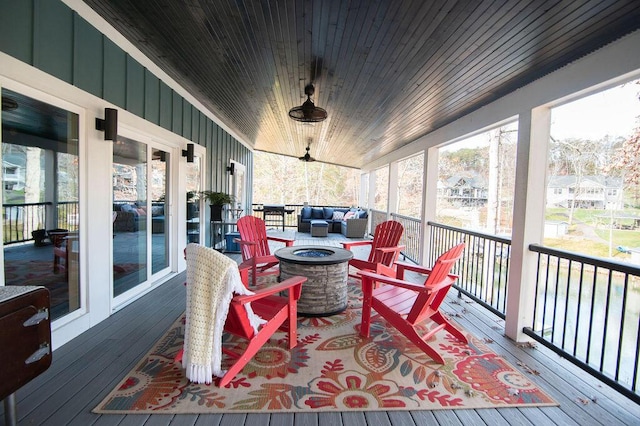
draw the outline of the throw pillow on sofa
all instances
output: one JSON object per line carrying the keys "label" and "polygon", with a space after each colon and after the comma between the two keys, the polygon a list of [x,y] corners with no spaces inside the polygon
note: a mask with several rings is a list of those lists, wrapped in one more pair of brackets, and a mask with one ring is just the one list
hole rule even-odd
{"label": "throw pillow on sofa", "polygon": [[139,216],[138,210],[136,208],[129,204],[123,204],[121,207],[121,211],[126,212],[132,213],[135,217]]}
{"label": "throw pillow on sofa", "polygon": [[323,207],[323,219],[327,220],[331,220],[333,216],[334,210],[333,208]]}
{"label": "throw pillow on sofa", "polygon": [[343,217],[343,220],[348,220],[346,219],[354,218],[356,217],[356,213],[352,211],[348,211],[350,212],[345,213]]}
{"label": "throw pillow on sofa", "polygon": [[312,208],[312,219],[323,219],[324,217],[323,209],[321,208]]}
{"label": "throw pillow on sofa", "polygon": [[343,220],[345,213],[343,212],[338,211],[334,211],[333,213],[332,220],[336,221],[337,220]]}

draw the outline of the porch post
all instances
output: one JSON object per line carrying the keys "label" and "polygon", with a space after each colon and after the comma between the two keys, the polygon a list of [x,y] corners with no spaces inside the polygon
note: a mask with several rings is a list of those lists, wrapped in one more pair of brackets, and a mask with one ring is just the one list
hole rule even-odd
{"label": "porch post", "polygon": [[389,164],[389,170],[388,189],[387,187],[388,194],[387,215],[387,219],[390,219],[392,213],[398,213],[398,167],[398,161],[394,161]]}
{"label": "porch post", "polygon": [[429,265],[430,248],[428,244],[430,235],[430,229],[427,222],[436,220],[437,187],[438,175],[438,167],[439,149],[435,147],[424,150],[423,176],[422,209],[421,226],[420,263],[423,265]]}
{"label": "porch post", "polygon": [[369,207],[371,208],[375,208],[376,183],[376,170],[372,170],[369,174],[369,188],[368,199]]}
{"label": "porch post", "polygon": [[360,183],[358,201],[358,205],[367,209],[371,207],[369,203],[368,191],[369,179],[369,173],[361,173],[360,178]]}
{"label": "porch post", "polygon": [[[369,188],[369,183],[371,178],[369,172],[365,173],[361,173],[360,178],[360,183],[358,203],[359,206],[369,210],[373,207],[370,201]],[[366,231],[367,235],[369,232],[369,226],[370,220],[369,220]],[[371,214],[369,212],[369,217]]]}
{"label": "porch post", "polygon": [[50,201],[52,205],[44,205],[45,213],[45,220],[44,229],[49,230],[59,228],[58,224],[57,209],[59,199],[57,175],[57,155],[53,150],[44,149],[44,172],[45,178],[44,193],[44,201]]}
{"label": "porch post", "polygon": [[[375,209],[376,181],[376,170],[372,170],[369,172],[368,191],[368,203],[369,209]],[[370,212],[369,217],[368,226],[369,228],[367,233],[372,234],[374,230],[373,221],[373,212]]]}
{"label": "porch post", "polygon": [[535,296],[535,285],[537,262],[537,256],[527,248],[530,244],[542,242],[544,234],[545,198],[547,171],[547,162],[550,126],[550,110],[547,106],[520,113],[519,118],[515,184],[512,241],[506,307],[505,334],[516,342],[530,339],[522,331],[523,326],[531,325],[533,317],[533,303]]}

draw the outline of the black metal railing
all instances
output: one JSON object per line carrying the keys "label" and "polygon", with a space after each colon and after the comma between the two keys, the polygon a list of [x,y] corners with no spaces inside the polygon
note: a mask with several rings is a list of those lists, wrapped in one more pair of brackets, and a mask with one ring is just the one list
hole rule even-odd
{"label": "black metal railing", "polygon": [[529,250],[538,253],[538,262],[534,306],[533,324],[523,329],[525,333],[640,404],[638,387],[640,344],[640,268],[632,265],[573,253],[532,244]]}
{"label": "black metal railing", "polygon": [[76,201],[68,201],[66,202],[59,202],[57,205],[57,227],[62,229],[66,229],[70,231],[77,231],[79,224],[79,203]]}
{"label": "black metal railing", "polygon": [[421,221],[420,219],[402,215],[396,213],[392,213],[391,218],[401,223],[404,228],[400,243],[405,246],[403,253],[404,256],[416,263],[420,263],[421,253],[421,235],[420,231],[421,227]]}
{"label": "black metal railing", "polygon": [[78,231],[79,205],[77,201],[70,201],[55,203],[55,210],[51,209],[54,204],[52,202],[3,204],[3,239],[4,245],[34,240],[33,231],[46,231],[52,229],[65,229],[71,231]]}
{"label": "black metal railing", "polygon": [[369,210],[370,214],[370,233],[373,234],[375,229],[377,225],[387,220],[387,212],[381,210],[371,209]]}
{"label": "black metal railing", "polygon": [[429,264],[433,264],[440,254],[462,241],[467,244],[463,256],[456,266],[454,271],[460,276],[454,287],[501,318],[505,319],[506,307],[507,285],[510,257],[511,240],[507,238],[458,228],[433,222],[427,222],[430,228],[428,246]]}
{"label": "black metal railing", "polygon": [[49,202],[44,203],[31,203],[9,204],[3,204],[3,241],[5,245],[13,243],[28,241],[34,239],[31,232],[38,230],[44,230],[47,222],[47,207],[53,204]]}

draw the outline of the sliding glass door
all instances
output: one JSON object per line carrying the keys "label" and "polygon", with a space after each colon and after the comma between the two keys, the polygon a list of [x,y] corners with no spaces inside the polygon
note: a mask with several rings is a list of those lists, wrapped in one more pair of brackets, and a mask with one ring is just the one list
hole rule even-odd
{"label": "sliding glass door", "polygon": [[151,159],[151,179],[150,183],[151,205],[151,240],[152,262],[152,274],[155,274],[169,267],[169,220],[169,209],[167,187],[169,177],[170,153],[157,148],[153,148]]}
{"label": "sliding glass door", "polygon": [[129,137],[119,135],[113,147],[113,294],[117,304],[129,299],[128,293],[137,294],[138,290],[148,288],[156,275],[169,271],[170,261],[169,251],[170,243],[170,195],[169,190],[171,157],[170,150]]}
{"label": "sliding glass door", "polygon": [[147,194],[148,190],[147,175],[147,145],[129,138],[119,136],[113,147],[113,296],[116,297],[147,281],[148,228],[147,223]]}

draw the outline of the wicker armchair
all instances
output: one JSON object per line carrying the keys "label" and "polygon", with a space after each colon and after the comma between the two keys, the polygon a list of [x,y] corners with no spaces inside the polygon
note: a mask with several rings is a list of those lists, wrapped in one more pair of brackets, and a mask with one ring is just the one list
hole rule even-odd
{"label": "wicker armchair", "polygon": [[368,218],[351,218],[344,221],[344,219],[341,223],[341,232],[345,237],[350,238],[363,238],[366,231],[367,230]]}

